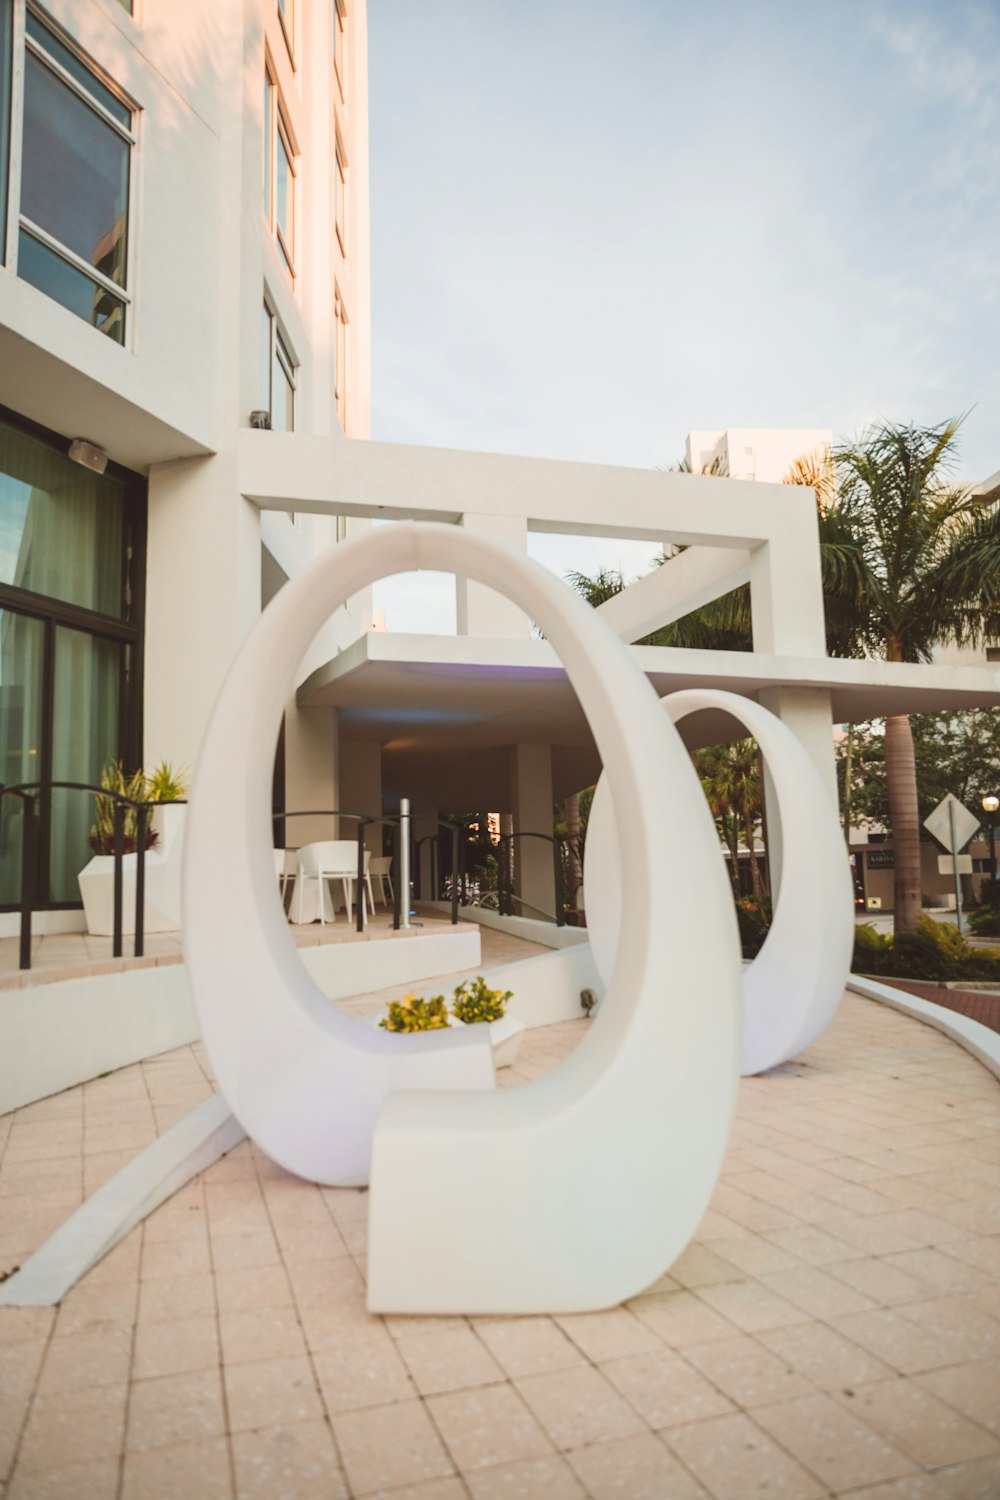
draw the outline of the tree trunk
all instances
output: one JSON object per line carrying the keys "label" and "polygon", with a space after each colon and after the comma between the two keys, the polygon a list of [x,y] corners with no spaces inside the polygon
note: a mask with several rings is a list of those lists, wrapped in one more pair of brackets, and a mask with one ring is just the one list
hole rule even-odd
{"label": "tree trunk", "polygon": [[747,810],[743,812],[744,834],[750,854],[750,866],[752,894],[755,901],[760,901],[763,893],[760,872],[754,846],[754,830],[753,815]]}
{"label": "tree trunk", "polygon": [[582,881],[582,874],[579,853],[580,819],[579,800],[578,794],[573,794],[566,798],[565,807],[566,829],[568,844],[568,886],[569,904],[575,910],[578,906],[577,893]]}
{"label": "tree trunk", "polygon": [[730,873],[735,897],[738,901],[742,895],[739,874],[739,844],[738,827],[736,816],[725,813],[722,816],[722,823],[725,840],[730,853]]}
{"label": "tree trunk", "polygon": [[914,928],[921,909],[920,870],[920,828],[913,738],[909,718],[905,716],[891,716],[886,719],[885,738],[885,763],[894,858],[894,931]]}

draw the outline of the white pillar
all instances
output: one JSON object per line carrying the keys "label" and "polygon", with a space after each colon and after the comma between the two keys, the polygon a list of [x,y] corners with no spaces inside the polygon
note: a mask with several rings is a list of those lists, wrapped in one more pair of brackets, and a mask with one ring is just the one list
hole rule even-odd
{"label": "white pillar", "polygon": [[[380,743],[341,740],[339,748],[339,808],[346,812],[362,814],[377,819],[381,818],[383,805],[382,782],[382,749]],[[382,828],[368,829],[365,846],[374,854],[380,854],[382,847]],[[339,833],[339,838],[350,838],[356,834],[357,822],[343,820]]]}
{"label": "white pillar", "polygon": [[[457,633],[461,635],[495,638],[523,638],[531,634],[531,623],[526,615],[504,596],[481,584],[472,582],[460,576],[456,579]],[[502,543],[522,553],[526,552],[527,522],[524,517],[465,513],[460,520],[464,529]]]}
{"label": "white pillar", "polygon": [[[515,833],[529,832],[549,835],[553,834],[553,806],[551,748],[546,744],[521,744],[511,748],[511,801]],[[552,845],[544,839],[528,839],[514,840],[514,893],[539,911],[555,915],[554,867]]]}
{"label": "white pillar", "polygon": [[[285,814],[337,808],[337,711],[331,707],[300,709],[293,696],[286,706],[285,729]],[[285,839],[287,848],[299,848],[313,841],[333,838],[337,832],[332,818],[290,817],[285,826]]]}
{"label": "white pillar", "polygon": [[239,495],[234,451],[212,457],[151,467],[149,485],[144,682],[144,762],[150,766],[166,758],[176,766],[194,766],[215,700],[239,646],[260,613],[261,563],[259,512]]}
{"label": "white pillar", "polygon": [[[834,807],[838,808],[838,796],[831,702],[829,690],[809,687],[780,686],[760,690],[759,701],[791,729],[807,752]],[[780,822],[776,814],[777,800],[765,763],[764,796],[768,811],[767,836],[772,885],[772,896],[776,896],[780,880],[781,858],[781,833]]]}

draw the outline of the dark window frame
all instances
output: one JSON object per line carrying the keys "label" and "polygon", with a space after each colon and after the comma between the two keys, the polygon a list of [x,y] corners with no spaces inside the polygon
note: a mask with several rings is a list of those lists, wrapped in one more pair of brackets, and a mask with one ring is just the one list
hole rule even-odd
{"label": "dark window frame", "polygon": [[[47,785],[52,779],[53,732],[55,708],[55,632],[62,626],[117,644],[121,649],[118,739],[122,758],[130,769],[143,763],[146,563],[148,519],[148,491],[145,477],[111,461],[106,471],[126,485],[122,557],[124,597],[130,602],[125,620],[12,585],[0,584],[0,608],[41,621],[44,631],[42,682],[41,757],[38,780]],[[68,456],[69,439],[0,405],[0,421]],[[48,896],[52,810],[50,789],[39,797],[39,890]],[[81,900],[55,902],[40,900],[38,910],[73,910],[81,907]],[[13,911],[17,906],[4,904],[0,911]]]}

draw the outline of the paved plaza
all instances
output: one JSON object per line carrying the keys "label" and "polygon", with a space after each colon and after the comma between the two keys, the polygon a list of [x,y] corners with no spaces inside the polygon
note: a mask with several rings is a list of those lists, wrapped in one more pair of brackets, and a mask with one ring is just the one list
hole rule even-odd
{"label": "paved plaza", "polygon": [[[873,1500],[995,1500],[1000,1490],[1000,1096],[995,1079],[949,1039],[911,1019],[849,995],[830,1031],[799,1060],[740,1085],[739,1112],[721,1180],[694,1243],[661,1281],[620,1309],[574,1317],[379,1318],[365,1312],[366,1191],[322,1189],[289,1176],[246,1143],[212,1167],[136,1228],[56,1309],[0,1309],[0,1494],[7,1500],[372,1500],[499,1500],[503,1497],[611,1500],[808,1500],[847,1495]],[[203,1053],[196,1045],[155,1058],[17,1111],[0,1120],[0,1268],[18,1265],[90,1191],[213,1090]],[[508,1086],[519,1086],[559,1065],[588,1023],[583,1020],[530,1032]]]}

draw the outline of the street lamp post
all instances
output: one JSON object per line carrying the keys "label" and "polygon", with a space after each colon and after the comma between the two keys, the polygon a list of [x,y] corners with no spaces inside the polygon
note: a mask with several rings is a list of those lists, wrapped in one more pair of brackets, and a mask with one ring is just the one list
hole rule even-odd
{"label": "street lamp post", "polygon": [[993,794],[988,794],[982,797],[982,806],[989,819],[989,844],[990,874],[992,897],[996,900],[997,863],[995,841],[995,816],[1000,805],[1000,797]]}

